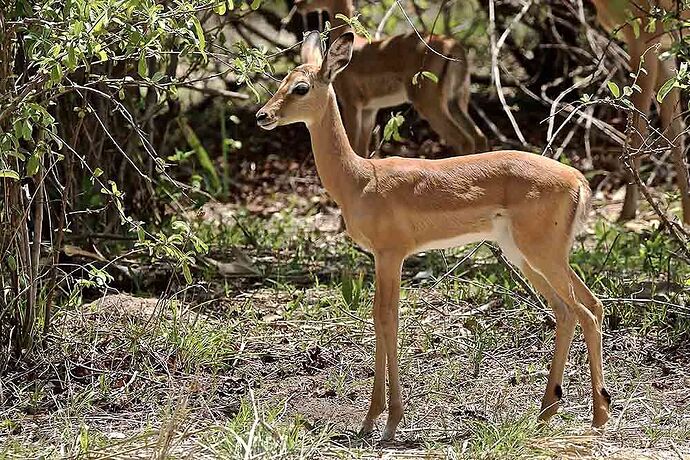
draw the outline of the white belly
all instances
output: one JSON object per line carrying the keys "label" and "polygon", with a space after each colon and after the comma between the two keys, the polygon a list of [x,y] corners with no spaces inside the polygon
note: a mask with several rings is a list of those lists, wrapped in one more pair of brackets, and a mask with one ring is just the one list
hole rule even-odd
{"label": "white belly", "polygon": [[446,239],[436,240],[428,242],[419,247],[415,252],[427,251],[428,250],[452,248],[486,240],[494,241],[494,236],[493,232],[485,232],[480,233],[470,233]]}
{"label": "white belly", "polygon": [[407,102],[407,95],[403,86],[401,90],[393,93],[381,95],[381,96],[373,98],[367,102],[365,108],[370,109],[379,109],[399,105]]}
{"label": "white belly", "polygon": [[504,216],[496,217],[492,220],[492,228],[488,231],[476,233],[468,233],[445,239],[436,240],[427,242],[417,248],[414,252],[418,252],[436,249],[443,249],[465,245],[486,240],[494,242],[499,246],[507,259],[513,264],[520,267],[524,261],[524,257],[513,239],[510,227],[510,222],[508,218]]}

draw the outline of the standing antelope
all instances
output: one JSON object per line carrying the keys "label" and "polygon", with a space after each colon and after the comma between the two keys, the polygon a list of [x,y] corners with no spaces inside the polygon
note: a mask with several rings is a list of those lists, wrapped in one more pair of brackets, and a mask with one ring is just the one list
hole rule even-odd
{"label": "standing antelope", "polygon": [[[466,53],[462,45],[452,38],[437,36],[425,37],[426,44],[435,51],[456,60],[447,59],[432,52],[414,33],[371,42],[356,36],[353,55],[350,65],[333,83],[341,104],[343,120],[350,143],[360,155],[367,156],[378,110],[409,102],[440,136],[460,154],[471,153],[488,150],[487,139],[468,114],[470,91],[470,79]],[[296,0],[295,5],[296,10],[304,15],[312,11],[328,11],[332,19],[338,12],[350,18],[354,13],[353,0]],[[331,33],[331,40],[336,40],[346,29],[342,20],[335,18],[334,23],[335,28]],[[424,77],[414,78],[419,71],[430,71],[438,77],[438,84]]]}
{"label": "standing antelope", "polygon": [[385,408],[385,373],[387,364],[389,381],[388,419],[383,436],[384,441],[392,439],[403,414],[397,353],[398,309],[402,262],[407,256],[423,250],[447,248],[487,239],[497,242],[504,253],[548,300],[557,320],[555,352],[539,417],[546,420],[556,413],[561,395],[564,368],[577,321],[581,324],[588,350],[593,394],[593,425],[600,428],[609,418],[610,398],[604,384],[602,361],[602,305],[569,266],[569,254],[578,225],[585,216],[590,196],[588,183],[579,171],[545,157],[520,151],[501,151],[436,160],[399,158],[368,159],[358,156],[348,142],[331,83],[348,64],[353,52],[354,35],[348,31],[336,40],[323,58],[319,33],[313,31],[305,38],[301,51],[303,63],[288,74],[272,97],[256,114],[258,125],[269,130],[281,125],[303,122],[309,129],[317,170],[325,188],[341,208],[349,236],[375,256],[375,292],[373,314],[376,338],[375,373],[371,402],[362,426],[362,433],[371,433],[375,421]]}
{"label": "standing antelope", "polygon": [[[641,64],[645,71],[640,73],[637,82],[641,90],[632,94],[631,98],[634,105],[645,117],[634,117],[634,128],[637,134],[631,137],[631,147],[636,150],[643,144],[647,132],[647,118],[656,92],[666,80],[670,79],[676,67],[675,59],[660,60],[657,52],[670,48],[671,44],[670,32],[664,30],[661,24],[654,31],[648,27],[652,6],[658,6],[668,11],[675,10],[675,0],[637,0],[633,2],[626,0],[592,0],[597,10],[597,21],[609,31],[619,31],[628,47],[631,72],[637,72]],[[690,191],[688,185],[688,171],[685,156],[682,134],[684,127],[680,112],[680,92],[678,88],[673,88],[660,105],[660,114],[662,129],[665,135],[672,143],[672,157],[675,165],[681,198],[684,223],[690,224]],[[623,207],[619,220],[630,220],[636,215],[639,192],[637,185],[629,178]],[[641,21],[635,29],[629,21],[637,18]],[[646,51],[656,44],[661,44],[661,50]],[[639,169],[639,157],[634,160],[634,167]],[[684,18],[690,17],[690,12],[686,10],[682,13]]]}

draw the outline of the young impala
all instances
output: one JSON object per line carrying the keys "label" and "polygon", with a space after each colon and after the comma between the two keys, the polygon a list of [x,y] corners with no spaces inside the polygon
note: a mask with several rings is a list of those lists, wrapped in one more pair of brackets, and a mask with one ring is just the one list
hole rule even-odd
{"label": "young impala", "polygon": [[[646,139],[647,125],[645,118],[649,116],[651,105],[657,90],[676,72],[676,63],[674,57],[663,61],[659,60],[659,54],[672,46],[671,31],[666,31],[661,22],[653,29],[649,27],[649,19],[653,5],[673,12],[676,8],[676,0],[638,0],[634,2],[627,0],[593,0],[597,13],[598,22],[609,31],[618,31],[628,47],[631,71],[636,73],[641,64],[645,71],[640,73],[637,83],[641,90],[632,94],[631,99],[634,105],[644,116],[634,118],[634,128],[636,132],[631,139],[631,148],[638,149]],[[672,158],[675,166],[680,193],[684,222],[690,226],[690,187],[688,183],[688,167],[686,163],[684,144],[682,136],[684,129],[680,103],[680,90],[674,87],[660,105],[660,118],[665,137],[671,141]],[[629,181],[620,220],[628,220],[634,218],[636,214],[639,191],[637,185]],[[690,19],[690,10],[685,9],[681,14],[684,19]],[[632,20],[639,18],[640,22],[636,28],[631,27]],[[647,50],[659,43],[662,48]],[[639,158],[635,162],[635,168],[639,167]]]}
{"label": "young impala", "polygon": [[[355,37],[353,57],[349,66],[333,83],[337,95],[340,100],[344,124],[351,144],[357,153],[367,157],[372,132],[375,126],[377,112],[381,109],[409,102],[445,142],[454,148],[457,154],[479,153],[488,149],[487,139],[468,114],[470,92],[470,75],[464,47],[453,38],[438,36],[426,36],[423,43],[413,32],[370,42],[361,37]],[[331,40],[335,40],[347,30],[343,21],[335,16],[340,13],[350,18],[354,13],[353,0],[296,0],[295,9],[302,14],[314,11],[328,11],[335,28],[331,33]],[[438,79],[437,83],[420,76],[414,76],[422,71],[431,71]],[[435,53],[451,56],[454,60],[447,59]]]}
{"label": "young impala", "polygon": [[266,130],[291,123],[304,122],[309,130],[318,173],[326,189],[341,208],[348,232],[354,241],[373,253],[375,260],[375,292],[373,313],[376,338],[375,373],[371,402],[362,427],[362,433],[369,433],[385,407],[385,374],[387,365],[389,381],[388,419],[382,439],[392,439],[403,414],[397,352],[399,292],[403,259],[415,252],[461,245],[485,239],[495,241],[506,255],[548,300],[557,320],[555,353],[542,403],[541,419],[547,419],[555,414],[559,402],[564,368],[577,321],[581,324],[588,350],[593,394],[593,426],[600,427],[609,419],[610,397],[604,385],[602,362],[602,305],[568,265],[569,253],[578,225],[585,216],[591,192],[585,178],[575,169],[539,155],[516,151],[499,151],[440,160],[407,159],[403,158],[367,159],[358,156],[350,146],[339,113],[332,81],[348,63],[352,54],[354,35],[349,32],[335,40],[324,59],[318,32],[312,32],[305,39],[301,52],[303,63],[287,75],[276,92],[256,116],[259,125]]}

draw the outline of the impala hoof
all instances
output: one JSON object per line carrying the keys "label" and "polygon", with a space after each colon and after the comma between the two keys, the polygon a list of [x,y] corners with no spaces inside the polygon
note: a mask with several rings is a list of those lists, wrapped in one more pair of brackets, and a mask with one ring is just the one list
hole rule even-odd
{"label": "impala hoof", "polygon": [[603,408],[595,411],[592,423],[593,428],[600,429],[604,427],[610,418],[610,414],[608,410]]}
{"label": "impala hoof", "polygon": [[395,428],[389,429],[389,427],[386,427],[382,435],[381,440],[383,442],[390,442],[394,440],[395,436],[396,429]]}
{"label": "impala hoof", "polygon": [[374,426],[374,421],[372,420],[364,420],[358,434],[361,437],[365,437],[369,435],[373,432]]}

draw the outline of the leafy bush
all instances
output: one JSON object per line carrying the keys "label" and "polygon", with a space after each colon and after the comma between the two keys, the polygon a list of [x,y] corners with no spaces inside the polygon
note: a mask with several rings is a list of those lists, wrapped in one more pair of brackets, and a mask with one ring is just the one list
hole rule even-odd
{"label": "leafy bush", "polygon": [[267,66],[263,52],[240,44],[233,53],[225,45],[228,24],[257,8],[261,1],[234,5],[232,0],[213,3],[191,0],[156,1],[152,0],[21,0],[0,11],[0,254],[0,348],[18,356],[29,351],[36,340],[49,330],[51,306],[57,294],[68,294],[79,284],[66,283],[76,275],[88,276],[89,269],[71,272],[59,267],[60,251],[67,233],[112,232],[120,228],[133,232],[141,245],[160,246],[150,251],[179,265],[188,279],[188,258],[203,247],[191,242],[179,225],[171,229],[173,236],[147,233],[135,217],[161,218],[162,204],[158,197],[183,198],[198,190],[172,179],[167,161],[157,152],[169,150],[168,128],[182,112],[177,89],[193,87],[195,73],[213,63],[225,73],[236,72],[239,80],[248,81],[250,74]]}

